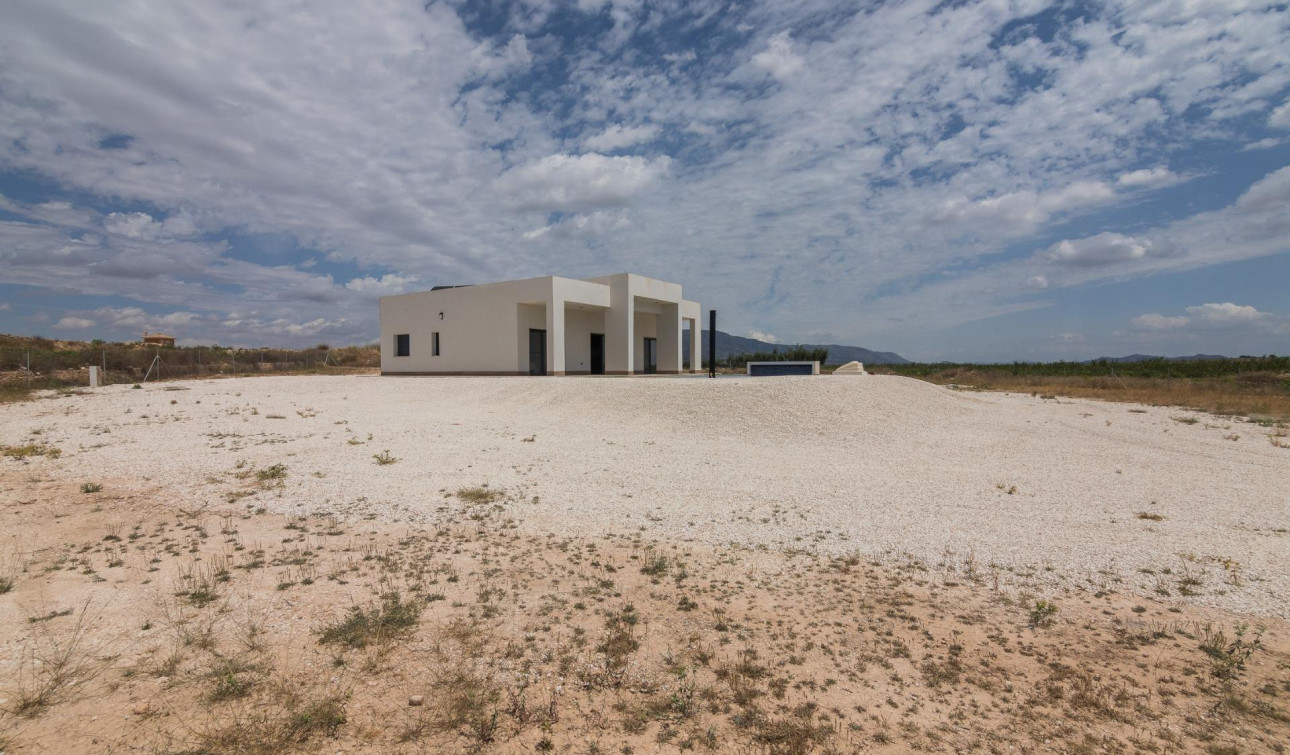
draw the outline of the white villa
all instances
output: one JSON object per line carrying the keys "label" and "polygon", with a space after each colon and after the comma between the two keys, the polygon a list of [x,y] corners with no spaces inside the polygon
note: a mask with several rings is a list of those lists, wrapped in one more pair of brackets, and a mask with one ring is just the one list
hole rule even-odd
{"label": "white villa", "polygon": [[[692,336],[700,333],[700,304],[682,299],[681,285],[632,274],[620,274],[580,280],[553,276],[476,285],[446,287],[380,298],[381,368],[383,375],[540,375],[680,373],[686,360],[682,353],[682,330],[688,326]],[[700,370],[700,338],[690,337],[688,363],[690,373]]]}

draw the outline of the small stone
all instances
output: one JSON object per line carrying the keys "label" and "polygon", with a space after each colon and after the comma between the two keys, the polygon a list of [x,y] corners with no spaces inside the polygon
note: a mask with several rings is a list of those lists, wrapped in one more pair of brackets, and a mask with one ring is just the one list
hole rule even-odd
{"label": "small stone", "polygon": [[145,700],[146,701],[140,701],[135,703],[132,708],[132,714],[140,716],[148,714],[151,710],[150,702]]}
{"label": "small stone", "polygon": [[423,705],[424,701],[424,697],[421,695],[413,695],[408,698],[408,705],[412,707],[417,707]]}

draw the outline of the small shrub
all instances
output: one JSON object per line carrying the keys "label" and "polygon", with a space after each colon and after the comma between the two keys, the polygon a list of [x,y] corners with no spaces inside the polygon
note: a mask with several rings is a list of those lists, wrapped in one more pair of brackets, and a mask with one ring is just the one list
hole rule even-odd
{"label": "small shrub", "polygon": [[319,642],[323,644],[341,644],[349,647],[360,648],[388,641],[407,634],[417,623],[424,604],[414,597],[404,601],[396,591],[383,595],[378,604],[365,608],[354,606],[345,618],[324,627],[319,631]]}
{"label": "small shrub", "polygon": [[1160,514],[1152,512],[1142,511],[1136,514],[1137,518],[1142,520],[1157,521],[1163,521],[1166,517]]}
{"label": "small shrub", "polygon": [[3,456],[12,458],[23,459],[34,456],[43,456],[51,458],[58,458],[61,454],[61,450],[55,447],[42,443],[40,444],[28,444],[20,446],[6,446],[0,447]]}
{"label": "small shrub", "polygon": [[1230,639],[1222,629],[1215,630],[1207,625],[1202,629],[1200,649],[1211,659],[1211,674],[1225,683],[1230,683],[1239,679],[1249,658],[1263,646],[1261,640],[1264,629],[1256,629],[1252,637],[1248,638],[1249,628],[1247,624],[1239,624],[1234,631],[1234,637]]}
{"label": "small shrub", "polygon": [[334,737],[341,726],[347,722],[345,696],[333,695],[310,702],[294,713],[290,724],[291,739],[302,742],[315,733],[320,733]]}
{"label": "small shrub", "polygon": [[80,489],[83,494],[90,494],[100,492],[102,489],[102,485],[98,483],[88,482],[81,484]]}
{"label": "small shrub", "polygon": [[665,575],[669,568],[669,561],[666,555],[658,553],[651,548],[645,551],[643,564],[640,570],[642,574],[656,577]]}
{"label": "small shrub", "polygon": [[495,502],[505,497],[505,492],[495,489],[490,489],[487,485],[459,489],[455,492],[455,496],[466,503],[477,504],[486,504]]}
{"label": "small shrub", "polygon": [[388,449],[387,449],[378,454],[372,455],[378,465],[388,465],[396,463],[399,459],[391,455]]}
{"label": "small shrub", "polygon": [[1029,613],[1029,622],[1031,627],[1046,627],[1051,626],[1054,622],[1054,618],[1059,609],[1056,604],[1045,600],[1037,600]]}
{"label": "small shrub", "polygon": [[255,474],[256,478],[261,484],[284,479],[287,475],[286,466],[282,464],[276,464],[264,469],[258,470]]}

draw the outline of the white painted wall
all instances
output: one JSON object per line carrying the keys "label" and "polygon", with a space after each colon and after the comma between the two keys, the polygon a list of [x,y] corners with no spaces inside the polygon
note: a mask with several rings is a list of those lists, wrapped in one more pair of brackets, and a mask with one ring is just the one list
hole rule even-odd
{"label": "white painted wall", "polygon": [[[414,293],[382,298],[380,302],[381,338],[381,367],[383,372],[458,372],[515,373],[528,371],[527,327],[545,328],[545,307],[532,308],[527,306],[521,320],[519,301],[545,302],[550,296],[550,277],[511,282]],[[410,357],[395,357],[395,334],[410,334]],[[441,356],[431,356],[431,332],[440,331]],[[522,326],[524,334],[522,344],[517,343],[517,333]]]}
{"label": "white painted wall", "polygon": [[565,369],[568,374],[589,373],[591,366],[591,333],[606,334],[605,323],[606,309],[579,309],[574,305],[565,308]]}
{"label": "white painted wall", "polygon": [[[606,334],[606,370],[611,374],[634,373],[643,363],[643,339],[648,336],[659,339],[659,370],[679,369],[679,362],[669,356],[675,347],[679,356],[679,333],[681,318],[698,316],[699,304],[681,299],[681,285],[628,274],[585,280],[545,277],[383,297],[380,301],[382,371],[388,373],[446,373],[529,374],[529,328],[546,330],[548,373],[584,373],[590,370],[590,333]],[[410,336],[410,356],[395,357],[395,336],[405,333]],[[432,356],[432,333],[440,333],[441,355]],[[660,326],[666,326],[670,332],[659,337]],[[674,339],[670,331],[673,327],[679,332]]]}
{"label": "white painted wall", "polygon": [[645,372],[644,349],[644,338],[649,337],[657,338],[657,315],[647,314],[637,312],[634,316],[634,333],[633,350],[636,372],[641,373]]}

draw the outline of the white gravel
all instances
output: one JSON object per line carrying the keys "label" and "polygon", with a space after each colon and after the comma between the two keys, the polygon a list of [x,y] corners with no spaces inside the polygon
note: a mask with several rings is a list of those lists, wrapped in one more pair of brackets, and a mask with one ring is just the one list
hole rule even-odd
{"label": "white gravel", "polygon": [[[0,443],[14,444],[38,437],[63,449],[62,458],[30,461],[60,475],[124,485],[145,478],[184,505],[224,507],[238,461],[255,468],[286,464],[286,486],[245,500],[274,511],[429,522],[462,516],[462,505],[442,492],[485,483],[513,494],[506,513],[524,530],[567,534],[640,533],[652,537],[920,558],[933,574],[975,572],[988,580],[1129,590],[1178,598],[1183,574],[1199,578],[1192,601],[1249,613],[1290,618],[1290,451],[1268,443],[1269,430],[1255,424],[1173,409],[1005,394],[956,392],[915,380],[887,376],[738,379],[670,378],[394,378],[351,376],[258,378],[110,387],[91,393],[0,406]],[[378,466],[372,455],[387,449],[399,462]],[[1138,512],[1160,513],[1162,521],[1139,519]]]}

